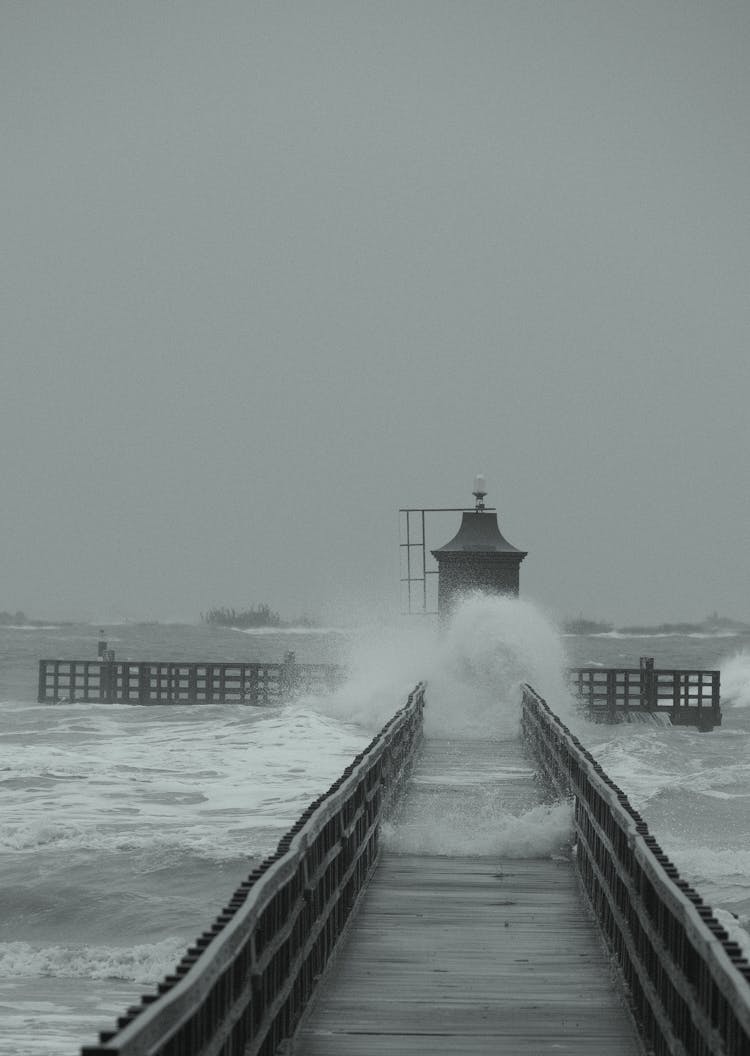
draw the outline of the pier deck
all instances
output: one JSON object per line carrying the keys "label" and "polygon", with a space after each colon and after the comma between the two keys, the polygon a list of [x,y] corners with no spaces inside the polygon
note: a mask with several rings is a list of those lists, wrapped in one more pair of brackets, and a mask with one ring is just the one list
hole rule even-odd
{"label": "pier deck", "polygon": [[[614,988],[602,942],[585,909],[573,868],[564,857],[512,858],[503,853],[504,815],[518,816],[540,802],[531,767],[522,755],[521,742],[427,742],[420,756],[397,837],[387,846],[355,920],[297,1035],[293,1051],[301,1056],[414,1053],[608,1054],[630,1056],[642,1052],[630,1020]],[[483,841],[490,854],[439,853],[470,848],[473,841]],[[505,848],[519,836],[506,837]]]}

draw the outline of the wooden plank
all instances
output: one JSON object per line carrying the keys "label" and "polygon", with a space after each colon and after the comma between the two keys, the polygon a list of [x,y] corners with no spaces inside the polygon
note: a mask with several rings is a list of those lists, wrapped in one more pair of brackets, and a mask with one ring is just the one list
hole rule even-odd
{"label": "wooden plank", "polygon": [[[296,1037],[293,1051],[301,1056],[452,1053],[473,1054],[610,1053],[614,1056],[633,1056],[641,1052],[630,1021],[611,982],[607,960],[597,932],[585,912],[574,871],[566,858],[519,859],[402,853],[386,850],[357,916]],[[428,742],[411,784],[401,824],[408,827],[427,808],[435,817],[455,811],[457,802],[472,809],[485,805],[518,816],[539,802],[539,790],[518,741],[491,743]]]}

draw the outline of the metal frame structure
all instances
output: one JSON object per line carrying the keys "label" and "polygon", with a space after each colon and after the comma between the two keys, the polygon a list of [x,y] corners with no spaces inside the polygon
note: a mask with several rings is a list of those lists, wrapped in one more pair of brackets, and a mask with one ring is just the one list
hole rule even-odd
{"label": "metal frame structure", "polygon": [[[405,611],[402,607],[402,615],[437,615],[437,609],[427,609],[427,577],[438,574],[437,568],[427,569],[427,556],[428,548],[426,540],[427,514],[458,513],[474,512],[476,507],[464,507],[446,508],[399,508],[399,549],[406,551],[406,576],[401,575],[400,584],[407,583],[407,605]],[[421,574],[412,574],[412,552],[415,548],[421,552]],[[422,584],[422,597],[421,608],[413,604],[412,584]],[[412,515],[418,515],[419,539],[412,541]],[[497,512],[494,507],[483,507],[483,512]]]}

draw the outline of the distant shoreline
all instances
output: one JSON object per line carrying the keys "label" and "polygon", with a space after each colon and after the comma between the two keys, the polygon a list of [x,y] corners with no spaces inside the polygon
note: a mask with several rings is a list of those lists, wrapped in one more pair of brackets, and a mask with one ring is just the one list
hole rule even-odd
{"label": "distant shoreline", "polygon": [[29,628],[46,628],[52,626],[70,626],[75,625],[76,621],[65,620],[33,619],[26,616],[26,614],[20,611],[13,613],[2,611],[0,614],[0,627],[5,627],[12,628],[16,627]]}
{"label": "distant shoreline", "polygon": [[[619,626],[610,621],[594,619],[582,616],[563,620],[559,626],[564,635],[592,636],[603,635],[643,636],[690,635],[720,636],[750,633],[750,622],[713,615],[700,621],[692,622],[685,621],[665,622],[657,624],[631,624]],[[245,632],[324,632],[329,629],[308,618],[291,621],[281,620],[276,613],[260,610],[237,612],[230,610],[214,610],[207,619],[202,613],[201,621],[204,625]],[[13,613],[0,610],[0,628],[42,629],[52,627],[67,627],[81,624],[95,626],[114,626],[106,621],[44,619],[32,618],[20,611]],[[181,621],[128,620],[127,623],[146,625]]]}
{"label": "distant shoreline", "polygon": [[699,634],[704,635],[727,635],[750,633],[750,623],[726,617],[712,616],[697,622],[665,622],[658,624],[636,624],[617,626],[608,621],[593,620],[583,617],[563,621],[561,628],[564,634],[581,635],[614,634],[634,636],[679,635]]}

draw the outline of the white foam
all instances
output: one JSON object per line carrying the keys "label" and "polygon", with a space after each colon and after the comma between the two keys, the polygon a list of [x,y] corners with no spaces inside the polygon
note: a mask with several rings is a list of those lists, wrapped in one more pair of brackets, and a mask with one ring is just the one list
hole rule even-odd
{"label": "white foam", "polygon": [[32,631],[43,631],[56,630],[60,629],[60,625],[53,625],[33,624],[29,625],[23,624],[19,624],[15,625],[11,624],[4,624],[1,629],[9,630]]}
{"label": "white foam", "polygon": [[701,639],[718,639],[739,637],[737,631],[693,632],[681,632],[677,631],[659,632],[624,632],[616,630],[605,632],[597,632],[586,637],[630,640],[631,639],[657,639],[678,638]]}
{"label": "white foam", "polygon": [[44,728],[28,735],[28,743],[15,743],[0,780],[0,849],[26,855],[43,851],[118,851],[152,847],[173,848],[219,860],[266,853],[303,808],[335,779],[367,739],[361,729],[341,726],[303,701],[260,715],[254,710],[221,708],[105,709],[56,708],[44,716]]}
{"label": "white foam", "polygon": [[533,604],[515,598],[477,594],[466,596],[443,627],[429,627],[408,623],[372,629],[352,645],[347,682],[330,698],[318,704],[323,710],[376,731],[388,720],[417,682],[427,681],[425,729],[429,736],[475,739],[479,735],[502,739],[517,734],[520,716],[520,685],[527,680],[543,695],[556,702],[558,712],[567,713],[573,710],[564,677],[566,662],[561,639],[553,623]]}
{"label": "white foam", "polygon": [[550,857],[570,842],[572,827],[572,806],[567,802],[536,806],[519,816],[478,814],[472,804],[468,810],[464,810],[459,799],[446,810],[444,797],[440,797],[433,808],[428,803],[414,818],[399,824],[387,824],[382,828],[385,845],[394,852],[428,855],[461,856],[497,855],[512,858]]}
{"label": "white foam", "polygon": [[750,708],[750,652],[744,651],[731,657],[721,665],[721,692],[722,702],[737,708]]}
{"label": "white foam", "polygon": [[169,938],[154,944],[144,944],[135,946],[97,947],[80,944],[72,944],[37,947],[25,942],[0,943],[0,979],[36,978],[41,977],[124,980],[147,984],[157,981],[170,971],[185,951],[185,939]]}
{"label": "white foam", "polygon": [[729,911],[718,908],[714,908],[713,913],[716,918],[729,934],[729,939],[739,944],[743,957],[750,958],[750,934],[746,929],[747,919],[741,917],[738,919],[734,914]]}
{"label": "white foam", "polygon": [[519,733],[521,684],[528,681],[543,696],[556,702],[557,710],[567,711],[568,694],[564,674],[566,664],[560,636],[551,621],[534,605],[514,597],[470,595],[458,606],[441,637],[428,675],[427,708],[425,726],[428,735],[439,736],[504,738]]}
{"label": "white foam", "polygon": [[240,627],[232,626],[227,629],[253,636],[294,635],[330,635],[334,634],[348,636],[357,633],[350,629],[335,627],[302,626],[266,627]]}

